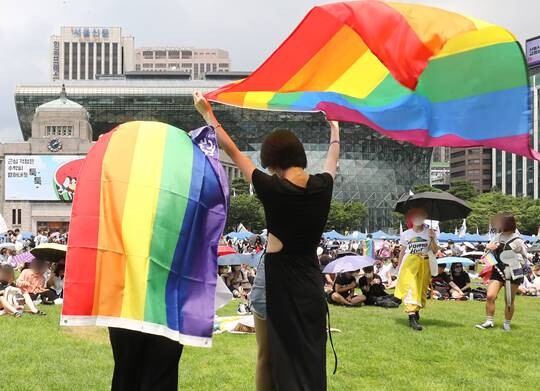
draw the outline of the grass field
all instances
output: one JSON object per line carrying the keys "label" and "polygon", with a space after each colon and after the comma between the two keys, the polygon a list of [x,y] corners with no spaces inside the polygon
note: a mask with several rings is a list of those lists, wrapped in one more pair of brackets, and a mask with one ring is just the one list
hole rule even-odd
{"label": "grass field", "polygon": [[[519,297],[512,332],[508,333],[501,330],[502,303],[500,299],[496,315],[497,329],[486,331],[477,330],[472,326],[483,319],[484,304],[480,302],[429,302],[422,320],[426,330],[416,333],[408,328],[402,308],[389,310],[373,307],[351,308],[332,307],[331,312],[332,327],[341,329],[342,333],[334,334],[334,341],[339,358],[339,367],[336,375],[332,375],[333,357],[328,348],[329,390],[540,390],[539,357],[540,299]],[[0,317],[0,390],[108,390],[113,363],[106,330],[99,328],[62,328],[58,327],[60,307],[42,307],[49,315],[42,317],[26,315],[19,319],[6,316]],[[254,382],[255,336],[225,334],[215,336],[213,349],[185,348],[180,366],[180,390],[252,390]],[[232,315],[235,311],[235,302],[220,310],[220,315]]]}

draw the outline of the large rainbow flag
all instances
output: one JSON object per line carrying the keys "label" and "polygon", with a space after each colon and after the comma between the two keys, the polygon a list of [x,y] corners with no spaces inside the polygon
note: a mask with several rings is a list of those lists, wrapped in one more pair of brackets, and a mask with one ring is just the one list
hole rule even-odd
{"label": "large rainbow flag", "polygon": [[364,0],[323,5],[313,8],[295,30],[267,60],[246,79],[229,84],[206,95],[209,100],[249,108],[306,112],[323,111],[329,119],[364,124],[393,139],[409,142],[422,147],[444,146],[457,147],[483,146],[496,148],[532,158],[540,158],[539,154],[531,150],[529,141],[530,117],[529,92],[527,69],[521,46],[510,32],[503,28],[480,20],[428,6]]}
{"label": "large rainbow flag", "polygon": [[72,211],[66,266],[64,297],[61,325],[67,326],[96,325],[125,328],[165,336],[184,344],[196,346],[211,346],[214,312],[214,301],[217,273],[217,247],[226,219],[228,194],[227,179],[218,159],[218,150],[213,127],[204,127],[192,132],[192,139],[183,131],[167,124],[156,122],[128,122],[102,136],[89,152],[81,169]]}

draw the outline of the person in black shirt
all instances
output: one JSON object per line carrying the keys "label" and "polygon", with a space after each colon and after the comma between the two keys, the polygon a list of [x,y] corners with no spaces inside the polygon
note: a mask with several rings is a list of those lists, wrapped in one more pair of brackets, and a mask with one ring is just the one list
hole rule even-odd
{"label": "person in black shirt", "polygon": [[438,264],[438,275],[432,278],[432,283],[435,297],[439,299],[460,299],[464,297],[464,294],[458,286],[452,281],[452,277],[447,273],[445,271],[447,264]]}
{"label": "person in black shirt", "polygon": [[324,283],[317,256],[317,250],[328,216],[339,155],[339,126],[337,122],[330,122],[330,143],[323,172],[312,176],[306,172],[307,159],[303,145],[293,133],[286,129],[277,129],[271,132],[262,143],[260,156],[263,168],[267,168],[270,175],[258,169],[249,157],[241,152],[216,118],[210,105],[199,91],[193,95],[195,107],[209,125],[214,127],[220,147],[226,152],[254,188],[257,196],[262,201],[268,232],[268,238],[265,256],[261,259],[251,295],[252,309],[255,315],[256,338],[259,348],[257,360],[256,381],[256,390],[318,391],[327,389],[326,366],[326,320],[327,306],[323,289]]}
{"label": "person in black shirt", "polygon": [[384,297],[389,295],[386,292],[380,276],[374,273],[374,268],[370,266],[363,269],[364,275],[359,279],[358,284],[364,295],[366,299],[365,302],[366,305],[375,305],[376,299],[378,297]]}
{"label": "person in black shirt", "polygon": [[332,304],[340,304],[348,306],[360,305],[366,298],[362,295],[355,295],[355,289],[357,285],[355,278],[351,272],[346,272],[338,274],[335,280],[333,290],[329,298],[329,302]]}
{"label": "person in black shirt", "polygon": [[463,265],[460,263],[453,263],[450,269],[452,280],[461,291],[463,293],[469,293],[471,289],[471,283],[469,274],[463,269]]}

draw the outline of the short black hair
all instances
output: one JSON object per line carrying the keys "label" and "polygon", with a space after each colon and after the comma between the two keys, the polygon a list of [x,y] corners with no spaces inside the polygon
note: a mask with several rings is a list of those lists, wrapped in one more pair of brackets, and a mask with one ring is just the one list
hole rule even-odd
{"label": "short black hair", "polygon": [[263,168],[271,167],[272,168],[278,168],[284,170],[293,167],[300,167],[304,169],[307,167],[307,157],[303,145],[295,134],[287,129],[281,128],[277,128],[267,135],[263,142],[260,155]]}

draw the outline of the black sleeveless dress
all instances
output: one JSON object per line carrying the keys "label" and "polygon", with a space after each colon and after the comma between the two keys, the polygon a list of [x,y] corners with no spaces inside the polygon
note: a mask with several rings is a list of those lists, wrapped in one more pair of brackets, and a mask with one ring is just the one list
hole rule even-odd
{"label": "black sleeveless dress", "polygon": [[333,187],[333,177],[327,173],[310,176],[306,188],[299,187],[290,182],[275,175],[271,177],[259,170],[254,170],[252,180],[255,190],[264,207],[268,230],[283,243],[283,249],[277,253],[267,253],[265,257],[267,324],[270,352],[270,360],[273,388],[277,391],[308,391],[326,390],[326,308],[323,277],[319,267],[316,251],[328,217]]}

